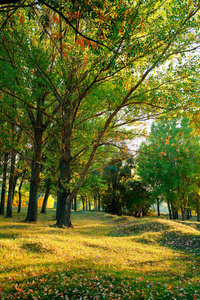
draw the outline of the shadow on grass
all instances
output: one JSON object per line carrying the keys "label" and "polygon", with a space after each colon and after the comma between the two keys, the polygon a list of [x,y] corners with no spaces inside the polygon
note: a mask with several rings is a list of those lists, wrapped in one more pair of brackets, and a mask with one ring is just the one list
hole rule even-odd
{"label": "shadow on grass", "polygon": [[194,253],[198,255],[200,255],[200,235],[198,235],[187,233],[177,232],[173,232],[167,233],[167,232],[163,234],[162,235],[159,240],[160,244],[167,247],[178,250]]}
{"label": "shadow on grass", "polygon": [[[138,299],[136,300],[155,299],[182,299],[193,300],[198,287],[196,283],[191,284],[193,273],[179,275],[175,270],[162,270],[151,273],[143,274],[136,272],[116,271],[109,268],[103,268],[100,262],[97,266],[90,260],[74,260],[70,262],[63,263],[57,262],[53,263],[46,263],[41,266],[40,264],[32,264],[12,269],[19,275],[15,278],[11,278],[9,286],[3,284],[0,293],[1,300],[14,299],[64,299],[68,300],[79,299],[97,299],[101,300],[106,299]],[[24,273],[24,267],[32,267],[32,271]],[[178,285],[174,285],[174,279],[178,281]],[[20,272],[23,276],[19,276]]]}
{"label": "shadow on grass", "polygon": [[155,221],[150,222],[136,223],[126,223],[121,225],[121,224],[117,226],[113,226],[113,230],[110,233],[111,236],[121,237],[124,236],[129,236],[142,234],[145,232],[162,232],[167,230],[171,228],[171,226],[166,224],[167,223],[163,223]]}
{"label": "shadow on grass", "polygon": [[29,252],[36,253],[54,253],[54,251],[52,249],[45,247],[42,243],[38,242],[25,242],[27,243],[23,243],[23,246],[22,244],[21,249],[23,249]]}
{"label": "shadow on grass", "polygon": [[186,221],[187,222],[183,221],[179,221],[178,223],[186,225],[191,227],[199,231],[200,231],[200,222],[196,223],[198,222],[194,222]]}

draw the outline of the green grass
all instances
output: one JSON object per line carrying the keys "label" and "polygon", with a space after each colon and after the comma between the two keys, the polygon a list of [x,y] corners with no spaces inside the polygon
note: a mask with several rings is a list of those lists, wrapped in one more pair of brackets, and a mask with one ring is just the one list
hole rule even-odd
{"label": "green grass", "polygon": [[0,256],[1,260],[0,271],[0,299],[100,299],[188,299],[196,300],[200,299],[200,240],[199,223],[189,220],[184,222],[167,220],[166,218],[150,217],[138,219],[131,217],[124,217],[112,216],[105,213],[91,212],[72,212],[73,229],[60,229],[52,226],[55,222],[55,212],[52,208],[46,215],[40,214],[38,224],[32,224],[22,223],[25,216],[25,210],[20,214],[14,212],[14,216],[11,220],[0,216]]}

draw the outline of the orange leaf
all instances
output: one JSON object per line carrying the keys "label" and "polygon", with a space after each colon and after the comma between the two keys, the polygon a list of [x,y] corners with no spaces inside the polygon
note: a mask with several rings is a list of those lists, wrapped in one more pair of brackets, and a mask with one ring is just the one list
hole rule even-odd
{"label": "orange leaf", "polygon": [[[142,276],[139,280],[139,282],[143,281],[144,279]],[[147,158],[148,158],[148,157],[147,156]]]}
{"label": "orange leaf", "polygon": [[166,139],[165,145],[169,144],[169,140]]}
{"label": "orange leaf", "polygon": [[58,17],[54,15],[53,16],[52,18],[54,22],[58,24],[59,22],[60,24],[60,21]]}
{"label": "orange leaf", "polygon": [[20,23],[23,24],[25,19],[25,16],[23,15],[21,15],[20,19]]}
{"label": "orange leaf", "polygon": [[88,45],[88,46],[92,43],[88,40],[86,40],[86,41]]}
{"label": "orange leaf", "polygon": [[167,288],[169,290],[173,287],[171,285]]}
{"label": "orange leaf", "polygon": [[55,40],[57,40],[61,38],[61,34],[59,33],[55,36]]}
{"label": "orange leaf", "polygon": [[126,88],[128,91],[129,87],[129,82],[128,81],[126,82],[125,83]]}
{"label": "orange leaf", "polygon": [[23,289],[22,288],[18,288],[17,284],[16,283],[15,288],[19,293],[21,293]]}
{"label": "orange leaf", "polygon": [[93,42],[92,45],[93,50],[95,50],[96,46],[96,44],[97,43]]}

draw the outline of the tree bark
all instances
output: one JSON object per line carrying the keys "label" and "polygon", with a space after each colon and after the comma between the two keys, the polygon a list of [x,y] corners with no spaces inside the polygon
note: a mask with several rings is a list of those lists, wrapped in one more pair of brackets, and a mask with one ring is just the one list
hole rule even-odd
{"label": "tree bark", "polygon": [[40,164],[41,160],[42,144],[43,128],[39,128],[35,127],[35,132],[34,134],[35,138],[34,153],[31,166],[31,178],[30,189],[29,198],[28,211],[27,216],[25,220],[27,222],[37,222],[37,216],[38,198],[38,194],[40,175]]}
{"label": "tree bark", "polygon": [[22,174],[22,176],[18,191],[19,199],[18,209],[18,213],[22,212],[21,211],[21,201],[22,203],[21,198],[21,188],[24,181],[24,177],[25,177],[26,170],[24,170]]}
{"label": "tree bark", "polygon": [[57,214],[56,212],[57,219],[56,226],[61,227],[65,226],[69,228],[69,227],[73,227],[71,221],[71,203],[69,183],[71,178],[71,131],[69,123],[70,119],[70,112],[71,114],[70,107],[68,110],[67,104],[64,108],[64,117],[63,115],[64,120],[65,120],[63,129],[61,143],[62,141],[62,157],[60,163],[60,173],[59,184],[58,186],[59,190],[57,196]]}
{"label": "tree bark", "polygon": [[184,208],[182,210],[182,220],[187,220],[187,210],[188,209]]}
{"label": "tree bark", "polygon": [[187,220],[187,215],[188,207],[187,209],[188,203],[188,196],[184,197],[184,194],[182,197],[183,201],[181,202],[182,204],[181,210],[182,212],[182,220]]}
{"label": "tree bark", "polygon": [[23,182],[23,181],[22,179],[19,187],[18,195],[19,197],[18,209],[18,213],[22,212],[21,211],[21,201],[22,203],[21,198],[21,189]]}
{"label": "tree bark", "polygon": [[88,209],[88,198],[86,197],[85,204],[85,208],[87,212]]}
{"label": "tree bark", "polygon": [[91,207],[90,198],[88,198],[88,201],[89,211],[91,211]]}
{"label": "tree bark", "polygon": [[13,197],[12,201],[14,199],[14,195],[17,182],[18,178],[19,178],[19,174],[15,174],[14,179],[13,193]]}
{"label": "tree bark", "polygon": [[98,211],[100,211],[100,194],[98,192]]}
{"label": "tree bark", "polygon": [[160,204],[158,196],[157,198],[157,213],[159,217],[160,215]]}
{"label": "tree bark", "polygon": [[15,168],[16,154],[14,149],[12,149],[11,154],[11,165],[10,172],[9,185],[8,196],[7,205],[7,209],[6,218],[12,218],[12,206],[13,196],[15,180]]}
{"label": "tree bark", "polygon": [[197,220],[199,223],[200,219],[200,209],[198,209],[197,212]]}
{"label": "tree bark", "polygon": [[1,198],[0,211],[0,215],[4,215],[5,205],[5,200],[6,186],[7,174],[7,170],[8,162],[9,152],[5,152],[4,155],[4,161],[3,174],[3,178],[1,194]]}
{"label": "tree bark", "polygon": [[94,199],[94,209],[96,212],[97,208],[97,200],[98,194],[95,194]]}
{"label": "tree bark", "polygon": [[81,196],[83,206],[83,210],[85,210],[85,200],[83,196]]}
{"label": "tree bark", "polygon": [[190,219],[190,211],[191,210],[187,209],[187,219]]}
{"label": "tree bark", "polygon": [[43,201],[41,212],[42,213],[46,213],[46,210],[48,198],[50,193],[51,185],[51,179],[49,178],[47,179],[46,188],[45,195]]}
{"label": "tree bark", "polygon": [[167,201],[168,208],[169,214],[170,221],[172,219],[172,215],[169,201]]}

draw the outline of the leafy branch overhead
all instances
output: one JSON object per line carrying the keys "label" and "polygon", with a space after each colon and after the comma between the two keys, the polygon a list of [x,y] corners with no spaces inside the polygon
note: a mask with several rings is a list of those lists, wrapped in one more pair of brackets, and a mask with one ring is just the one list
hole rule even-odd
{"label": "leafy branch overhead", "polygon": [[[1,114],[5,121],[12,120],[18,130],[22,130],[23,141],[32,161],[30,179],[31,183],[27,221],[37,221],[37,197],[42,170],[46,165],[57,174],[58,203],[57,210],[57,226],[71,226],[70,213],[71,201],[77,195],[90,169],[99,169],[102,159],[107,166],[113,157],[106,157],[106,153],[113,153],[119,158],[122,152],[126,155],[127,147],[121,147],[122,144],[146,133],[140,122],[166,115],[172,117],[187,111],[188,117],[192,112],[193,108],[198,106],[199,96],[199,57],[197,51],[199,47],[199,15],[200,3],[189,1],[113,1],[46,1],[40,0],[36,2],[27,0],[18,2],[1,2],[0,14],[0,66],[2,73],[0,80]],[[16,106],[11,111],[12,103]]]}

